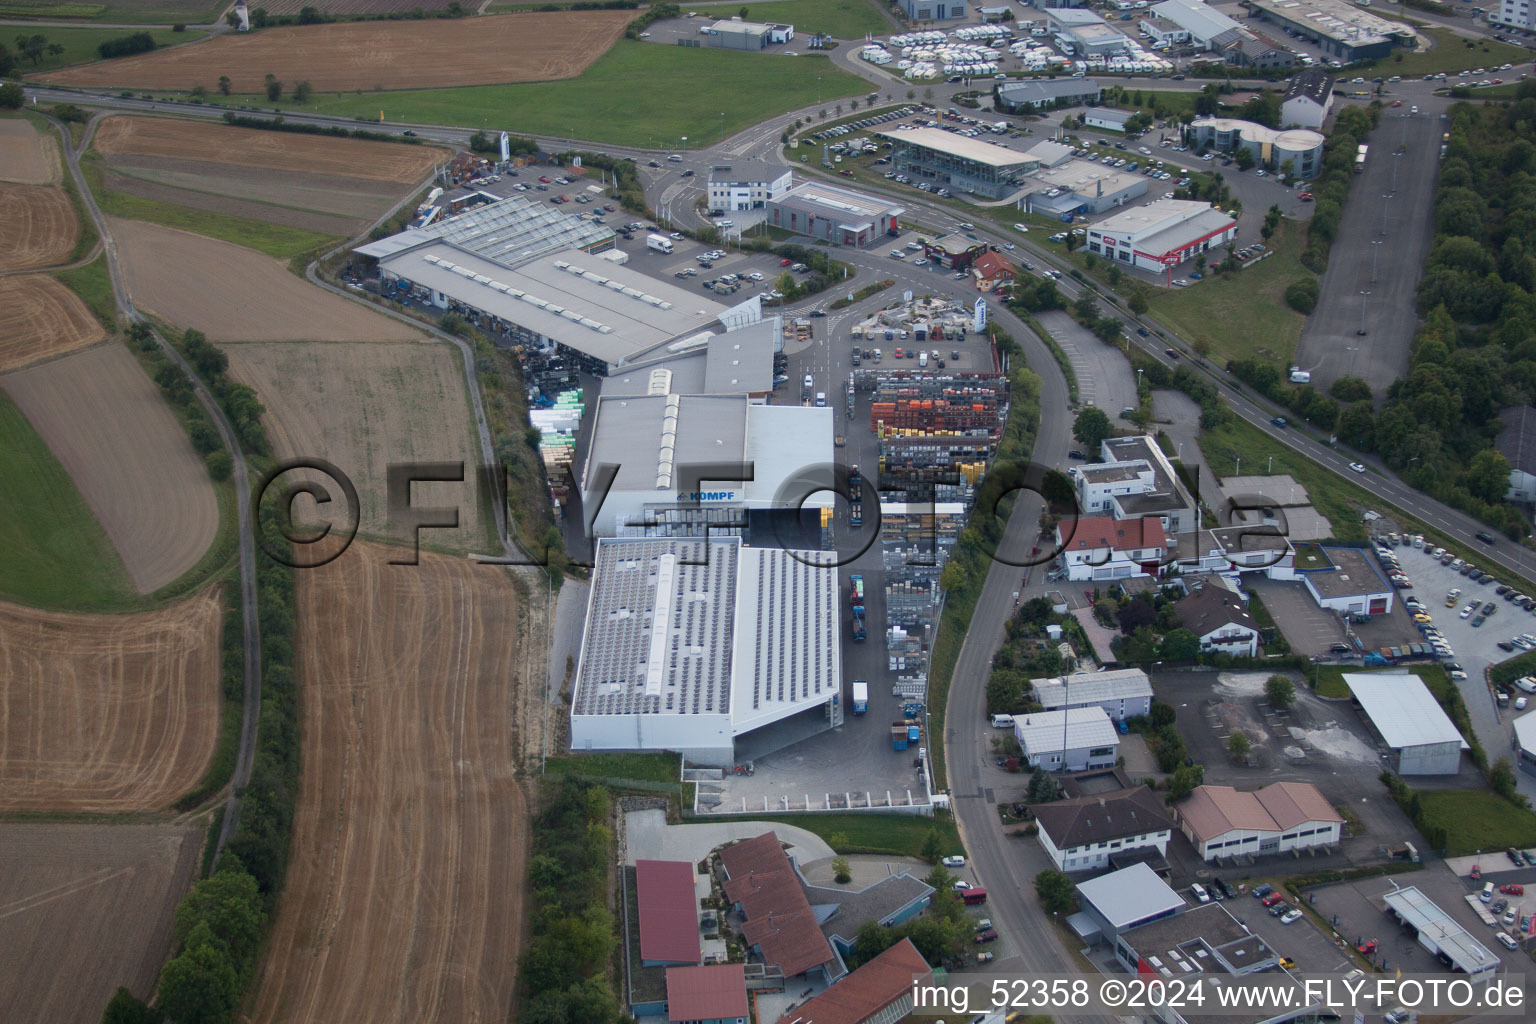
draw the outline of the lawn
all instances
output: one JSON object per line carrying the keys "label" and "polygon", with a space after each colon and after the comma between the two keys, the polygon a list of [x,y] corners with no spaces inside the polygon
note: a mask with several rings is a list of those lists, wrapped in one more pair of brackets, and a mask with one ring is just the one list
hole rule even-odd
{"label": "lawn", "polygon": [[[944,842],[944,855],[960,854],[964,852],[953,817],[943,813],[932,818],[916,815],[868,813],[827,813],[819,814],[792,815],[785,817],[761,815],[731,819],[711,816],[706,820],[776,821],[802,828],[824,838],[839,854],[877,854],[920,857],[922,846],[930,830],[937,830]],[[830,837],[838,837],[838,842],[832,842]]]}
{"label": "lawn", "polygon": [[[101,43],[133,34],[138,30],[123,28],[74,27],[57,27],[46,25],[30,27],[19,24],[5,26],[4,37],[7,45],[14,51],[12,44],[16,35],[43,35],[49,43],[62,46],[65,52],[55,55],[45,54],[36,65],[16,54],[18,72],[29,74],[48,71],[65,66],[100,61],[98,48]],[[201,38],[201,34],[189,32],[176,33],[168,29],[148,30],[160,48]],[[0,4],[0,12],[8,10],[10,5]]]}
{"label": "lawn", "polygon": [[1314,276],[1299,263],[1305,244],[1306,225],[1284,219],[1268,244],[1275,250],[1271,256],[1243,270],[1224,275],[1211,275],[1185,288],[1155,289],[1150,296],[1150,314],[1199,348],[1202,342],[1209,345],[1211,361],[1222,364],[1233,358],[1258,359],[1285,364],[1292,358],[1306,318],[1288,307],[1284,300],[1285,289],[1297,279]]}
{"label": "lawn", "polygon": [[93,261],[79,267],[55,272],[54,276],[79,296],[109,331],[117,330],[117,312],[105,254],[101,254]]}
{"label": "lawn", "polygon": [[1525,847],[1536,845],[1536,814],[1515,805],[1487,789],[1462,790],[1416,790],[1415,794],[1422,808],[1421,831],[1429,832],[1436,825],[1443,827],[1448,838],[1447,857],[1486,852],[1502,861],[1502,850],[1511,847]]}
{"label": "lawn", "polygon": [[635,753],[631,754],[585,754],[550,757],[545,762],[546,774],[599,779],[618,779],[677,784],[681,776],[680,761],[677,755],[662,753]]}
{"label": "lawn", "polygon": [[722,5],[718,4],[684,5],[685,12],[696,13],[699,18],[727,19],[738,15],[745,9],[747,20],[771,23],[786,23],[794,25],[797,39],[788,46],[792,49],[802,43],[802,38],[815,34],[829,35],[839,40],[862,40],[866,32],[878,35],[894,31],[892,22],[882,15],[871,0],[773,0],[769,2]]}
{"label": "lawn", "polygon": [[284,260],[325,247],[337,241],[337,237],[303,229],[284,226],[237,216],[189,208],[166,202],[127,195],[105,189],[101,183],[102,165],[100,157],[93,153],[81,161],[81,166],[103,212],[107,215],[146,221],[232,242]]}
{"label": "lawn", "polygon": [[[553,82],[378,93],[318,94],[304,109],[328,114],[397,121],[504,128],[512,132],[582,139],[614,145],[662,148],[700,148],[790,110],[867,94],[870,83],[833,66],[825,56],[805,55],[799,57],[658,45],[622,39],[578,78]],[[707,101],[701,96],[700,83],[708,83]]]}
{"label": "lawn", "polygon": [[7,553],[0,561],[0,598],[38,607],[84,611],[119,608],[129,603],[131,590],[120,558],[62,466],[11,400],[0,391],[0,481],[0,549]]}
{"label": "lawn", "polygon": [[[101,3],[50,2],[28,2],[24,0],[0,0],[0,17],[22,17],[43,20],[92,20],[110,24],[210,24],[228,4],[223,0],[213,4],[206,0],[107,0]],[[119,29],[112,32],[117,35],[125,34]]]}
{"label": "lawn", "polygon": [[1485,39],[1468,46],[1469,41],[1444,28],[1426,27],[1418,31],[1434,40],[1434,48],[1416,52],[1397,51],[1391,58],[1375,62],[1374,69],[1385,76],[1421,77],[1433,73],[1445,72],[1453,75],[1459,71],[1480,68],[1491,69],[1505,63],[1518,64],[1531,61],[1531,54],[1524,48]]}

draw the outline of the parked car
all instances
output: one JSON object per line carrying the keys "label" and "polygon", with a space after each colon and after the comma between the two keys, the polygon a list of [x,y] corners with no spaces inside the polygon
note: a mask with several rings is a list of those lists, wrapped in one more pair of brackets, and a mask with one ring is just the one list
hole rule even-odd
{"label": "parked car", "polygon": [[965,857],[957,855],[943,857],[941,863],[946,867],[964,867],[966,863]]}
{"label": "parked car", "polygon": [[1282,925],[1289,925],[1300,919],[1303,915],[1299,909],[1292,909],[1281,916],[1280,920]]}
{"label": "parked car", "polygon": [[977,933],[974,938],[974,942],[978,944],[989,943],[995,941],[998,937],[998,933],[995,929],[989,928]]}

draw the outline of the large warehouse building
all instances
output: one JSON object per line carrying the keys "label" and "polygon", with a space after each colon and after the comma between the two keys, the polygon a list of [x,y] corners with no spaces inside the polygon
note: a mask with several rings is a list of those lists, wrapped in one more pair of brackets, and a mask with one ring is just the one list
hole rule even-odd
{"label": "large warehouse building", "polygon": [[1462,751],[1471,748],[1420,678],[1410,672],[1376,672],[1372,673],[1347,673],[1342,677],[1364,713],[1394,755],[1393,769],[1400,775],[1455,775],[1459,771]]}
{"label": "large warehouse building", "polygon": [[1051,107],[1058,103],[1069,105],[1093,104],[1099,102],[1101,91],[1098,82],[1090,78],[1060,78],[1013,80],[994,86],[995,105],[1002,111],[1016,113]]}
{"label": "large warehouse building", "polygon": [[1104,258],[1152,272],[1167,271],[1203,252],[1218,248],[1236,236],[1236,221],[1207,202],[1164,199],[1124,210],[1090,227],[1087,234],[1088,250]]}
{"label": "large warehouse building", "polygon": [[869,195],[833,185],[815,181],[801,184],[765,201],[769,225],[846,246],[858,247],[870,244],[879,238],[900,233],[899,218],[905,212],[903,207]]}
{"label": "large warehouse building", "polygon": [[1181,828],[1204,860],[1279,854],[1312,847],[1337,845],[1340,840],[1343,820],[1314,785],[1279,781],[1252,792],[1242,792],[1226,786],[1201,785],[1174,808]]}
{"label": "large warehouse building", "polygon": [[571,748],[575,751],[678,751],[699,765],[731,766],[739,736],[797,717],[801,736],[842,724],[838,575],[829,552],[744,546],[738,538],[700,540],[604,539],[598,543],[571,703]]}
{"label": "large warehouse building", "polygon": [[[825,467],[833,464],[834,411],[830,408],[754,404],[746,395],[687,395],[658,393],[633,396],[611,396],[604,392],[593,413],[589,451],[579,482],[588,536],[614,537],[681,506],[720,513],[724,521],[741,522],[755,512],[774,511],[795,518],[801,501],[818,511],[825,495],[809,496],[816,484],[801,481],[809,467]],[[750,463],[754,480],[729,480],[729,470],[703,467],[737,467]]]}
{"label": "large warehouse building", "polygon": [[1196,147],[1210,147],[1225,153],[1245,148],[1254,156],[1257,166],[1280,172],[1288,162],[1295,177],[1311,178],[1320,173],[1325,139],[1323,135],[1310,129],[1277,130],[1245,120],[1226,118],[1204,117],[1195,119],[1187,127],[1187,139]]}
{"label": "large warehouse building", "polygon": [[996,199],[1009,195],[1026,182],[1026,175],[1034,163],[1019,151],[951,133],[936,128],[924,127],[906,131],[891,131],[875,133],[893,145],[892,159],[896,170],[937,185]]}
{"label": "large warehouse building", "polygon": [[1270,21],[1304,39],[1311,40],[1323,54],[1344,63],[1367,59],[1387,58],[1395,46],[1416,46],[1416,36],[1411,26],[1384,18],[1345,0],[1242,0],[1254,16]]}
{"label": "large warehouse building", "polygon": [[1241,28],[1236,21],[1199,0],[1166,0],[1150,8],[1150,15],[1170,22],[1186,33],[1191,41],[1200,49],[1213,49],[1212,43],[1217,37]]}

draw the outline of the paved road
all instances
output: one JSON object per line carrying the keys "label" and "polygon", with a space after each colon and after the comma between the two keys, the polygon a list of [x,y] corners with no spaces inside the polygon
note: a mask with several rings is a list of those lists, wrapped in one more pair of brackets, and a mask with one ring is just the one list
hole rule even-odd
{"label": "paved road", "polygon": [[1343,375],[1365,378],[1379,403],[1392,382],[1406,375],[1418,319],[1416,291],[1433,237],[1434,192],[1438,178],[1441,135],[1449,125],[1435,105],[1413,116],[1410,106],[1388,111],[1370,138],[1366,170],[1354,180],[1328,264],[1320,283],[1320,302],[1306,324],[1297,349],[1296,364],[1312,373],[1314,385],[1322,389]]}
{"label": "paved road", "polygon": [[[179,352],[157,332],[151,332],[163,352],[180,368],[232,455],[236,498],[240,584],[242,605],[244,690],[241,734],[216,850],[221,852],[233,834],[238,821],[242,792],[251,774],[260,709],[260,638],[249,468],[237,436],[218,403]],[[103,214],[80,169],[79,157],[88,147],[100,115],[95,116],[88,125],[78,148],[71,147],[69,127],[50,118],[60,132],[66,163],[80,195],[100,235],[107,259],[116,308],[133,322],[144,322],[133,304],[121,272],[116,245]]]}

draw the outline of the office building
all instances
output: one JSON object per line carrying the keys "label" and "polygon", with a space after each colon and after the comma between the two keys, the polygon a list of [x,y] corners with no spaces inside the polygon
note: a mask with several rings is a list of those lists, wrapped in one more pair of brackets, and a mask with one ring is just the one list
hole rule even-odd
{"label": "office building", "polygon": [[1037,712],[1014,716],[1015,735],[1020,745],[1024,762],[1031,768],[1041,768],[1047,771],[1076,771],[1113,766],[1117,757],[1119,735],[1116,727],[1102,708],[1096,706],[1065,711]]}
{"label": "office building", "polygon": [[1000,199],[1010,194],[1026,183],[1026,175],[1035,163],[1017,150],[929,127],[875,133],[893,145],[892,160],[896,171],[951,191],[973,193],[991,199]]}
{"label": "office building", "polygon": [[803,183],[766,201],[767,223],[771,226],[820,239],[844,246],[861,247],[900,233],[900,218],[905,209],[891,202],[849,189],[817,181]]}
{"label": "office building", "polygon": [[792,184],[792,172],[788,167],[761,160],[733,159],[730,163],[713,165],[709,171],[707,201],[710,211],[737,212],[762,208],[769,201],[788,191]]}
{"label": "office building", "polygon": [[1236,220],[1205,202],[1160,199],[1144,205],[1126,209],[1088,228],[1087,250],[1106,259],[1152,272],[1169,271],[1200,254],[1218,248],[1236,236]]}

